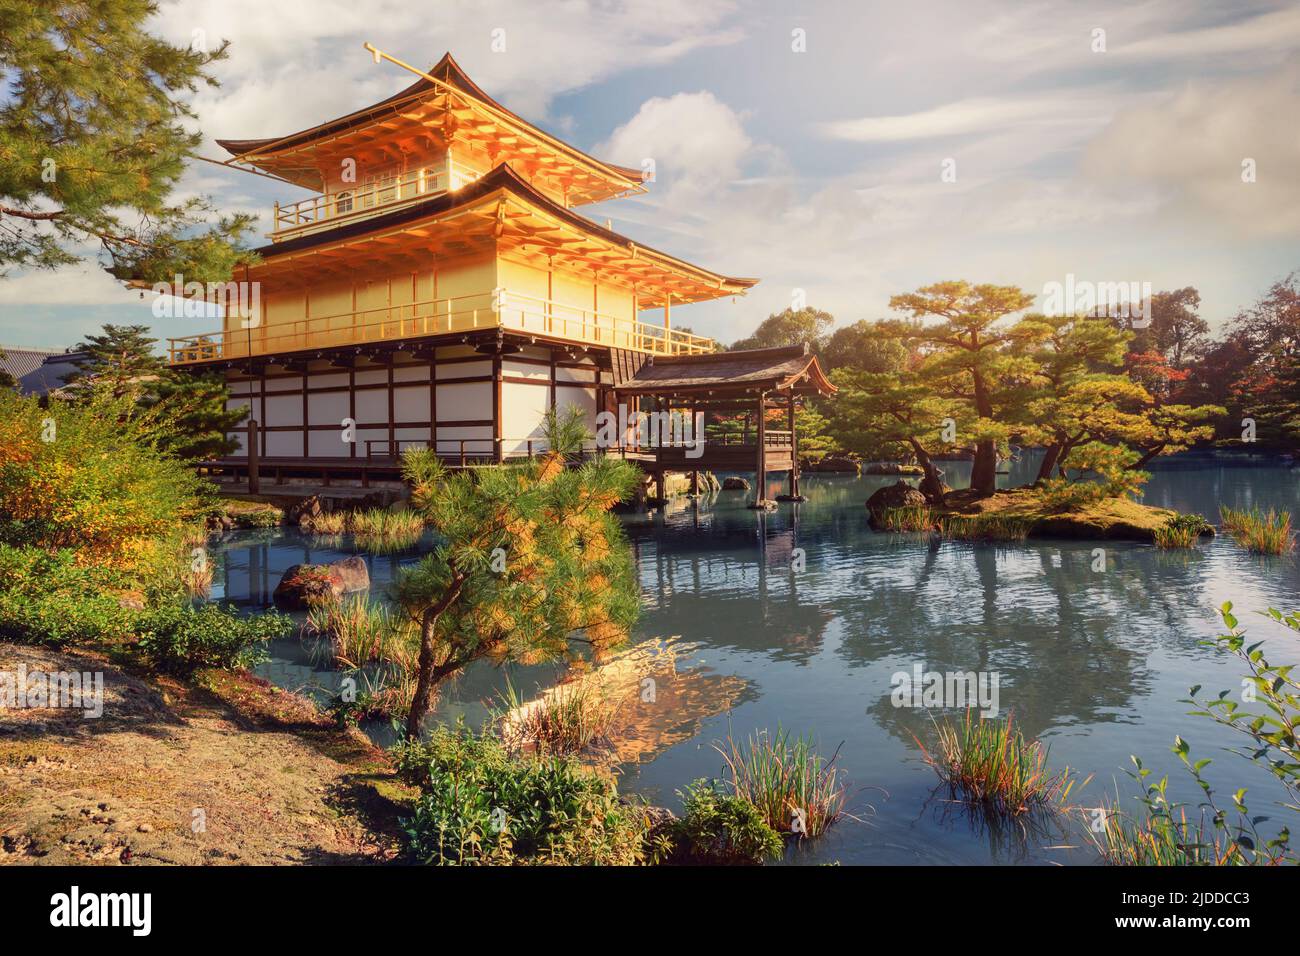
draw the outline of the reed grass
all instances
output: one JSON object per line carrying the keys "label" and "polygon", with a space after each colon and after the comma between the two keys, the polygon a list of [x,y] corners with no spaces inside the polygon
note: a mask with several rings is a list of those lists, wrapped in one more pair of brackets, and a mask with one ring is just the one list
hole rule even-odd
{"label": "reed grass", "polygon": [[347,512],[325,512],[311,520],[311,529],[314,534],[323,535],[334,535],[341,534],[347,529]]}
{"label": "reed grass", "polygon": [[1218,829],[1204,819],[1189,819],[1184,808],[1179,807],[1173,812],[1152,813],[1139,820],[1134,820],[1111,808],[1104,808],[1102,832],[1090,831],[1090,838],[1098,850],[1104,863],[1114,866],[1216,866],[1245,865],[1251,862],[1240,845],[1230,834]]}
{"label": "reed grass", "polygon": [[1010,714],[1005,721],[980,718],[968,709],[962,722],[936,723],[938,742],[937,753],[933,753],[917,740],[925,760],[955,795],[972,805],[1012,816],[1065,801],[1073,784],[1068,769],[1054,773],[1047,769],[1048,748],[1036,740],[1027,740],[1014,725]]}
{"label": "reed grass", "polygon": [[181,572],[181,583],[190,597],[205,597],[209,595],[214,575],[211,561],[206,560],[197,566],[193,564],[185,566]]}
{"label": "reed grass", "polygon": [[939,522],[940,532],[946,538],[965,541],[1024,541],[1033,527],[1033,519],[1012,515],[990,514],[962,515],[958,514],[949,514],[941,517]]}
{"label": "reed grass", "polygon": [[381,508],[350,513],[348,527],[354,535],[373,537],[417,537],[424,532],[424,520],[418,513],[411,511],[391,511]]}
{"label": "reed grass", "polygon": [[1220,510],[1221,520],[1224,530],[1230,533],[1238,545],[1253,553],[1279,555],[1288,553],[1294,549],[1291,512],[1271,509],[1266,512],[1259,508],[1235,509],[1224,506]]}
{"label": "reed grass", "polygon": [[880,509],[874,516],[876,524],[881,531],[893,533],[921,533],[933,530],[935,523],[934,513],[928,505],[908,505]]}
{"label": "reed grass", "polygon": [[714,744],[726,763],[733,794],[754,806],[769,826],[778,832],[806,837],[817,837],[845,814],[846,789],[836,762],[838,750],[828,761],[819,756],[810,737],[793,736],[778,725],[775,735],[763,730],[738,744],[729,733],[725,744]]}
{"label": "reed grass", "polygon": [[530,751],[549,756],[562,756],[577,753],[608,739],[610,731],[622,709],[624,700],[608,698],[602,689],[589,683],[562,685],[553,692],[531,702],[522,701],[512,684],[507,682],[506,690],[499,695],[501,705],[496,714],[503,742],[512,751]]}
{"label": "reed grass", "polygon": [[308,612],[308,630],[328,639],[327,647],[331,664],[338,668],[357,669],[373,663],[389,664],[401,670],[414,672],[420,635],[415,623],[399,612],[371,601],[365,595],[329,596],[313,603]]}

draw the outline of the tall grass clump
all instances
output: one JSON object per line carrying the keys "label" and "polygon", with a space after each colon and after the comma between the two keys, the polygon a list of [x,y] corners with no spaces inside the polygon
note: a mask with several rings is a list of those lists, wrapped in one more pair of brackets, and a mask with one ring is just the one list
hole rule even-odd
{"label": "tall grass clump", "polygon": [[1223,528],[1231,534],[1238,545],[1254,553],[1278,555],[1288,553],[1294,548],[1292,529],[1292,517],[1290,512],[1270,509],[1266,512],[1259,508],[1235,509],[1224,506],[1220,510]]}
{"label": "tall grass clump", "polygon": [[502,740],[511,751],[532,751],[539,754],[558,755],[574,754],[608,739],[609,732],[622,708],[623,701],[608,698],[600,688],[590,683],[563,684],[553,692],[531,702],[522,701],[510,682],[500,697],[501,705],[498,717]]}
{"label": "tall grass clump", "polygon": [[1104,808],[1101,833],[1090,835],[1105,864],[1115,866],[1217,866],[1248,865],[1253,861],[1245,852],[1243,846],[1202,819],[1188,818],[1185,807],[1180,806],[1170,813],[1153,814],[1133,819],[1112,808]]}
{"label": "tall grass clump", "polygon": [[415,511],[391,511],[381,508],[354,512],[350,515],[348,525],[350,531],[355,535],[371,537],[418,538],[424,531],[424,519]]}
{"label": "tall grass clump", "polygon": [[879,509],[873,515],[874,522],[878,530],[891,533],[923,533],[933,530],[935,523],[934,513],[928,505],[907,505]]}
{"label": "tall grass clump", "polygon": [[1036,740],[1028,741],[1014,725],[1010,716],[1004,721],[977,717],[968,709],[962,722],[937,723],[938,748],[934,754],[917,739],[924,758],[953,793],[968,803],[1009,815],[1016,815],[1064,801],[1073,785],[1068,769],[1054,774],[1047,769],[1048,748]]}
{"label": "tall grass clump", "polygon": [[835,763],[839,751],[827,761],[817,754],[811,737],[795,736],[779,727],[774,735],[763,729],[739,744],[729,734],[725,744],[715,744],[726,765],[733,794],[753,805],[768,825],[777,832],[809,837],[819,836],[845,813],[846,789]]}
{"label": "tall grass clump", "polygon": [[948,539],[967,541],[1024,541],[1033,527],[1033,519],[1019,516],[995,514],[982,514],[970,515],[950,514],[942,516],[939,523],[941,534]]}
{"label": "tall grass clump", "polygon": [[1161,526],[1154,531],[1153,541],[1156,546],[1163,549],[1189,549],[1196,546],[1200,537],[1209,527],[1208,522],[1199,514],[1173,515]]}
{"label": "tall grass clump", "polygon": [[308,630],[329,640],[327,647],[331,664],[338,668],[359,668],[371,663],[388,663],[413,669],[415,653],[419,637],[415,624],[404,615],[384,605],[370,601],[365,594],[339,596],[329,594],[312,603],[308,612]]}
{"label": "tall grass clump", "polygon": [[311,531],[317,535],[340,535],[346,531],[348,522],[348,516],[346,512],[338,511],[336,512],[325,512],[313,518],[311,522]]}

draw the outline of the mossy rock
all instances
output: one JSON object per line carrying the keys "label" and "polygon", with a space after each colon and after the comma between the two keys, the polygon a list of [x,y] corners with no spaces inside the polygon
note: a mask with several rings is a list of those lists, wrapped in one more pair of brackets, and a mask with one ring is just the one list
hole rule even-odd
{"label": "mossy rock", "polygon": [[1029,537],[1083,540],[1122,540],[1152,542],[1156,531],[1177,514],[1172,510],[1147,506],[1127,498],[1107,498],[1059,511],[1047,510],[1034,492],[1027,489],[1004,490],[986,498],[967,489],[948,493],[941,513],[969,515],[990,514],[1026,519],[1032,522]]}

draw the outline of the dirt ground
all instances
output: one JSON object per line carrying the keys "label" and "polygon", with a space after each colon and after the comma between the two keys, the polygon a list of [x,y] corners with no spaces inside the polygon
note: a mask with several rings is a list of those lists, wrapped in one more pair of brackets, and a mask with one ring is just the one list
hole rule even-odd
{"label": "dirt ground", "polygon": [[310,703],[250,676],[208,671],[191,684],[127,673],[97,654],[0,644],[0,671],[15,671],[22,662],[30,671],[101,671],[104,675],[104,713],[97,719],[66,709],[0,709],[0,864],[361,864],[389,862],[396,852],[395,820],[401,795],[383,754],[358,733],[337,731]]}

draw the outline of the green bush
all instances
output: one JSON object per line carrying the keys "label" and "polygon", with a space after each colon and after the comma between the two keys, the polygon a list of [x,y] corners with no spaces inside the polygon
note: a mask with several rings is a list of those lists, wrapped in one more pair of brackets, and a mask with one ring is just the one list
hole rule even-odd
{"label": "green bush", "polygon": [[194,606],[178,602],[139,613],[133,627],[138,649],[150,664],[158,669],[184,675],[203,667],[230,669],[249,667],[266,659],[265,641],[287,635],[294,627],[291,619],[274,612],[245,617],[228,608],[209,604]]}
{"label": "green bush", "polygon": [[745,800],[722,792],[715,783],[701,779],[679,794],[683,797],[684,816],[670,826],[671,862],[733,865],[758,864],[781,855],[784,843],[780,835],[768,825],[757,808]]}
{"label": "green bush", "polygon": [[402,821],[408,852],[418,863],[446,865],[521,864],[585,865],[629,865],[645,862],[646,822],[640,812],[620,801],[613,781],[581,766],[573,758],[513,758],[494,737],[441,728],[427,742],[399,745],[395,755],[399,774],[422,787],[412,816]]}
{"label": "green bush", "polygon": [[80,566],[72,550],[49,552],[36,548],[17,548],[0,544],[0,579],[5,585],[0,591],[0,640],[61,646],[69,644],[119,640],[129,632],[133,611],[123,607],[112,590],[122,583],[118,576],[97,567]]}

